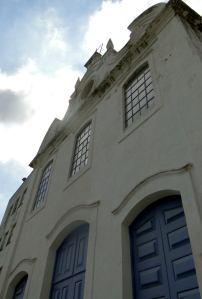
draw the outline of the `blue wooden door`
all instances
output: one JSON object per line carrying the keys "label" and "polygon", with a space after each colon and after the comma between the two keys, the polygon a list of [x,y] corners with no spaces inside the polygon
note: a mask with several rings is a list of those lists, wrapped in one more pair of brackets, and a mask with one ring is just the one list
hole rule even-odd
{"label": "blue wooden door", "polygon": [[28,275],[27,275],[23,277],[17,285],[15,289],[13,299],[23,299],[23,297],[27,281]]}
{"label": "blue wooden door", "polygon": [[83,297],[86,263],[87,251],[88,239],[89,225],[85,224],[76,229],[70,233],[57,250],[55,266],[53,278],[51,294],[50,299],[82,299]]}
{"label": "blue wooden door", "polygon": [[139,299],[188,299],[200,299],[198,285],[192,253],[187,227],[183,208],[180,196],[173,196],[166,198],[151,205],[137,217],[130,227],[131,249],[131,260],[133,283],[133,290],[134,298]]}

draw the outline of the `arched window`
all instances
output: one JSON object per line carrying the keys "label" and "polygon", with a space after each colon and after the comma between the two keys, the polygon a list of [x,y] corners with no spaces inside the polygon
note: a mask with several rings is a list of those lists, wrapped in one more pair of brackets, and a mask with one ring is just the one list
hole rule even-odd
{"label": "arched window", "polygon": [[62,243],[58,249],[56,255],[55,265],[54,270],[52,282],[50,299],[81,299],[83,298],[85,275],[88,240],[89,225],[86,224],[79,227],[70,233]]}
{"label": "arched window", "polygon": [[151,205],[137,217],[130,227],[131,249],[132,281],[133,279],[133,294],[134,298],[169,298],[167,299],[176,298],[190,298],[199,299],[200,297],[194,262],[183,208],[180,196],[174,196],[166,198]]}
{"label": "arched window", "polygon": [[20,281],[15,288],[14,295],[13,294],[13,299],[23,299],[25,289],[27,281],[28,275],[25,275]]}

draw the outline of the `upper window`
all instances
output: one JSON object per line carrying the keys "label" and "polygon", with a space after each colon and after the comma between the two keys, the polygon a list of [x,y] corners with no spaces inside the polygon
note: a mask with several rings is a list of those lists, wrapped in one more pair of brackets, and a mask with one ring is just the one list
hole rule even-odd
{"label": "upper window", "polygon": [[124,94],[125,98],[125,128],[126,128],[140,116],[144,111],[150,107],[153,102],[154,97],[153,90],[152,81],[150,71],[148,66],[146,66],[132,78],[125,88]]}
{"label": "upper window", "polygon": [[53,160],[46,168],[43,173],[41,179],[39,187],[36,198],[35,202],[34,209],[38,207],[44,200],[45,195],[47,187],[50,174],[52,168]]}
{"label": "upper window", "polygon": [[73,159],[71,172],[70,176],[72,176],[80,170],[83,166],[87,164],[88,158],[89,144],[90,140],[91,128],[91,123],[89,123],[78,136],[76,142]]}

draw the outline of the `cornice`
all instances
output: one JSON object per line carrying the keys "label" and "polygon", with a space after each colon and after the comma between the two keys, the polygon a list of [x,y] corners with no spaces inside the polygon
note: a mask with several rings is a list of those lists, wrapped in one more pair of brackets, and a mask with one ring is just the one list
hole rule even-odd
{"label": "cornice", "polygon": [[172,7],[172,8],[175,12],[177,14],[180,16],[197,29],[201,31],[202,27],[202,16],[201,16],[188,6],[187,4],[180,0],[170,0],[166,5],[166,7]]}

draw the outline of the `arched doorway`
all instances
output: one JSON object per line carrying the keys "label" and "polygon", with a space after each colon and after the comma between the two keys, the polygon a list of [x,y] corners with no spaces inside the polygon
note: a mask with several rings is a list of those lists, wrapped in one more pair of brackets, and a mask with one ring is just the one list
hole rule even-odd
{"label": "arched doorway", "polygon": [[15,288],[14,295],[13,294],[13,299],[23,299],[25,289],[27,281],[28,275],[25,275],[20,281]]}
{"label": "arched doorway", "polygon": [[197,299],[201,298],[199,292],[194,262],[183,208],[180,196],[168,197],[156,202],[145,209],[134,221],[130,227],[131,253],[131,260],[133,283],[133,297],[137,299],[142,298],[152,299],[156,298],[161,299]]}
{"label": "arched doorway", "polygon": [[88,240],[89,226],[90,225],[86,224],[79,227],[74,230],[67,236],[58,249],[56,254],[56,258],[53,276],[50,299],[81,299],[83,298],[85,275]]}

